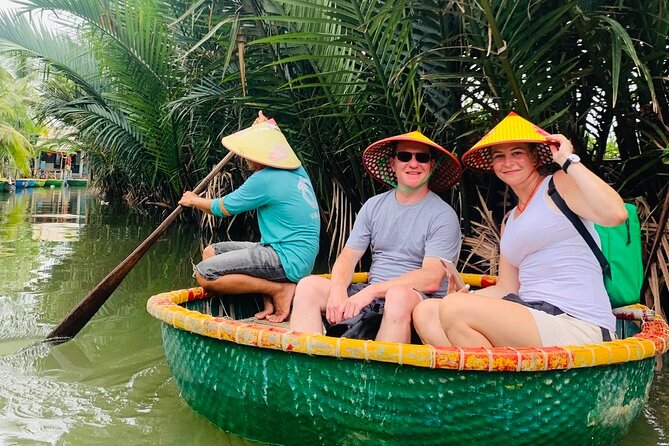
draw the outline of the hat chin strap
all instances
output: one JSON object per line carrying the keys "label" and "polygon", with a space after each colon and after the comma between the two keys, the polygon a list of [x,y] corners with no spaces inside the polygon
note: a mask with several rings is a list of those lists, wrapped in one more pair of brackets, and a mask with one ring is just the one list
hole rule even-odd
{"label": "hat chin strap", "polygon": [[414,192],[421,189],[428,182],[432,175],[432,173],[430,173],[426,178],[425,180],[421,182],[418,186],[414,187],[412,187],[401,185],[394,185],[393,187],[398,190],[402,192],[409,193]]}
{"label": "hat chin strap", "polygon": [[397,190],[402,192],[409,193],[414,192],[421,189],[426,183],[428,183],[436,169],[441,161],[441,158],[438,158],[435,163],[434,167],[432,168],[430,172],[427,176],[418,186],[414,187],[404,186],[394,182],[387,178],[383,178],[385,182],[390,185]]}

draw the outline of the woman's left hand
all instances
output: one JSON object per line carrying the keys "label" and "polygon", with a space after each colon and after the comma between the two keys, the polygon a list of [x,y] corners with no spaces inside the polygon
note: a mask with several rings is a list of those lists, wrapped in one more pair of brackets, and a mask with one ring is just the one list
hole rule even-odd
{"label": "woman's left hand", "polygon": [[451,294],[457,292],[462,293],[466,293],[470,291],[470,286],[466,284],[465,286],[460,289],[457,289],[456,281],[454,280],[450,280],[450,275],[447,270],[447,273],[446,273],[449,277],[447,291],[446,289],[446,294]]}
{"label": "woman's left hand", "polygon": [[552,154],[553,159],[558,165],[562,166],[566,160],[568,156],[575,152],[572,144],[570,140],[561,134],[552,134],[546,136],[548,144]]}

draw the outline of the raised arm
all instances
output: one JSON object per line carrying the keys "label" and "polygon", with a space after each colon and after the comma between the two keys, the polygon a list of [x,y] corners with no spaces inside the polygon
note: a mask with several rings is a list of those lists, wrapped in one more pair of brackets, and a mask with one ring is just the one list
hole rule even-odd
{"label": "raised arm", "polygon": [[[554,175],[555,186],[571,210],[583,218],[604,226],[615,226],[624,222],[627,217],[627,211],[619,194],[605,182],[587,168],[581,163],[572,163],[568,166],[567,173],[560,171]],[[572,144],[563,134],[548,135],[548,140],[554,143],[551,147],[554,161],[561,166],[574,151]]]}
{"label": "raised arm", "polygon": [[186,191],[183,195],[178,204],[185,207],[194,207],[198,209],[211,214],[212,199],[208,199],[200,197],[192,191]]}

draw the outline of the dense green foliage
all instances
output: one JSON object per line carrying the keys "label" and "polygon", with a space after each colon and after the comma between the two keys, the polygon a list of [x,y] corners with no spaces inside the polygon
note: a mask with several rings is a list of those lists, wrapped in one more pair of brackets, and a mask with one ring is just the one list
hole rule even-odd
{"label": "dense green foliage", "polygon": [[31,116],[31,109],[37,98],[37,93],[30,85],[26,78],[17,78],[0,65],[0,166],[4,166],[6,172],[0,171],[0,178],[10,173],[18,172],[23,175],[28,175],[30,171],[29,161],[34,151],[32,144],[41,130]]}
{"label": "dense green foliage", "polygon": [[[181,1],[137,0],[24,0],[25,11],[58,11],[59,33],[21,12],[0,14],[0,52],[37,57],[46,66],[42,115],[77,128],[79,139],[88,149],[99,184],[113,195],[131,199],[174,202],[184,189],[192,188],[224,153],[219,137],[251,123],[258,108],[277,119],[314,179],[326,221],[350,221],[351,212],[377,190],[361,168],[360,157],[365,147],[376,138],[418,129],[460,155],[512,109],[546,129],[567,134],[593,169],[607,178],[627,196],[644,194],[655,204],[667,177],[668,68],[666,59],[669,16],[667,1],[516,1],[356,0]],[[467,223],[476,185],[487,185],[491,178],[466,173],[461,188],[445,197],[458,207]],[[620,161],[604,162],[613,145],[618,150]],[[487,200],[495,209],[497,200],[492,193]]]}

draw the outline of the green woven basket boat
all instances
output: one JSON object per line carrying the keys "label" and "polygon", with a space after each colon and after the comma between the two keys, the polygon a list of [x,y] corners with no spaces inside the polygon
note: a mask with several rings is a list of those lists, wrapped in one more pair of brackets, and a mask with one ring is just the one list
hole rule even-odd
{"label": "green woven basket boat", "polygon": [[88,185],[88,180],[79,178],[75,179],[74,178],[70,178],[66,180],[67,185],[71,187],[87,187]]}
{"label": "green woven basket boat", "polygon": [[[612,445],[625,434],[646,403],[653,376],[655,356],[668,350],[669,328],[661,318],[641,321],[641,329],[629,318],[650,319],[651,311],[640,305],[626,308],[618,314],[619,335],[628,338],[605,343],[572,347],[518,348],[437,348],[430,346],[343,339],[292,332],[284,328],[235,319],[252,315],[252,309],[242,310],[238,299],[207,298],[200,287],[155,295],[149,299],[146,310],[161,321],[165,354],[183,398],[194,411],[225,430],[254,441],[288,445],[528,445],[549,444]],[[229,316],[210,316],[219,301]]]}
{"label": "green woven basket boat", "polygon": [[64,182],[64,180],[60,179],[46,179],[45,185],[43,186],[48,187],[52,187],[50,186],[57,187],[62,187]]}

